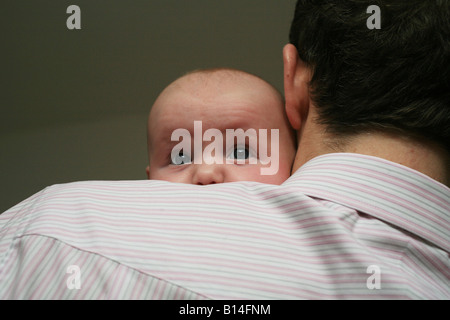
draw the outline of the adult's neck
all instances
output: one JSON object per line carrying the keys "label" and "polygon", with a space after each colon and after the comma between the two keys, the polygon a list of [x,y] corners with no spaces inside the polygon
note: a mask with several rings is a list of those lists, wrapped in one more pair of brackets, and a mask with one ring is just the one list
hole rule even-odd
{"label": "adult's neck", "polygon": [[316,130],[306,127],[299,135],[299,146],[294,163],[292,173],[305,163],[313,158],[323,154],[338,152],[351,153],[355,153],[378,157],[406,166],[422,173],[448,186],[450,185],[450,157],[448,153],[438,145],[430,141],[390,132],[370,132],[356,135],[343,139],[325,135],[323,130]]}

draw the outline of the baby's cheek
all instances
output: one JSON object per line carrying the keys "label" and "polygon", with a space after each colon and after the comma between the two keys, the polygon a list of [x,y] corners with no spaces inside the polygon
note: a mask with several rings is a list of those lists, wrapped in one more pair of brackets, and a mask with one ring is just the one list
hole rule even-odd
{"label": "baby's cheek", "polygon": [[279,182],[274,184],[280,184],[287,180],[290,177],[291,173],[292,166],[292,162],[281,161],[280,165],[279,163],[279,168],[278,172],[275,176],[274,178]]}
{"label": "baby's cheek", "polygon": [[161,180],[170,182],[185,183],[191,183],[189,178],[190,172],[188,165],[184,166],[167,166],[159,168],[150,169],[150,180]]}
{"label": "baby's cheek", "polygon": [[[261,170],[265,168],[267,169],[270,165],[266,166],[263,166],[259,164],[250,164],[243,166],[233,166],[232,164],[228,171],[229,177],[228,182],[241,181],[250,181],[278,185],[284,182],[290,175],[290,167],[288,168],[287,166],[279,167],[277,171],[276,168],[272,168],[272,170]],[[272,174],[264,174],[264,172],[274,173]]]}
{"label": "baby's cheek", "polygon": [[277,172],[273,174],[261,175],[261,179],[259,182],[270,184],[280,185],[288,179],[290,175],[290,170],[284,170],[284,169],[280,167],[278,171],[279,172]]}

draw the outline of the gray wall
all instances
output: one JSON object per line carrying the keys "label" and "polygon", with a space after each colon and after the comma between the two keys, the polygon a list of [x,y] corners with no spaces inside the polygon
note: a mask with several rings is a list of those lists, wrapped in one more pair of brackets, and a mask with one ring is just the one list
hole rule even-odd
{"label": "gray wall", "polygon": [[[0,121],[0,213],[49,185],[82,180],[126,180],[145,179],[146,154],[146,118],[153,101],[164,87],[183,73],[196,68],[219,67],[233,67],[257,74],[282,90],[282,47],[288,40],[288,32],[296,0],[130,0],[76,0],[72,1],[52,0],[2,1],[1,34],[2,38]],[[81,30],[67,30],[67,6],[75,4],[81,8]]]}

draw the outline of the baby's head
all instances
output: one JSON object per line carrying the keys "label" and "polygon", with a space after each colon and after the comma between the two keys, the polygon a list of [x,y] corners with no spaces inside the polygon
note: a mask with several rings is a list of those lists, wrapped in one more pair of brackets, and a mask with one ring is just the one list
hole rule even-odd
{"label": "baby's head", "polygon": [[229,69],[211,69],[192,72],[178,79],[171,84],[159,95],[151,109],[148,122],[148,142],[149,164],[147,168],[148,179],[203,185],[239,181],[253,181],[274,184],[281,184],[289,177],[296,150],[295,137],[284,111],[284,100],[281,94],[267,82],[258,77],[239,70]]}

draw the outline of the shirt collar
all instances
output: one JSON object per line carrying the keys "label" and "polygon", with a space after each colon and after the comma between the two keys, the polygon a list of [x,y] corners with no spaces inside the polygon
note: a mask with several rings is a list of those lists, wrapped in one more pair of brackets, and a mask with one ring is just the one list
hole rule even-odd
{"label": "shirt collar", "polygon": [[427,240],[449,252],[450,248],[450,188],[415,170],[390,161],[375,157],[358,154],[346,153],[334,153],[320,156],[311,160],[298,169],[283,185],[298,188],[303,193],[309,196],[329,200],[351,208],[392,224]]}

